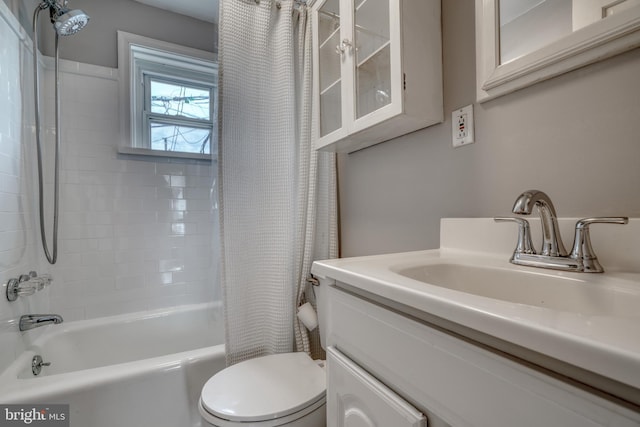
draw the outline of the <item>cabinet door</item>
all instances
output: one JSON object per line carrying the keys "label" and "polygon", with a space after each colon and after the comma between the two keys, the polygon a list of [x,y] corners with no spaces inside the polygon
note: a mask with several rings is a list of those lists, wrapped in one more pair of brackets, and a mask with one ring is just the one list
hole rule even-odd
{"label": "cabinet door", "polygon": [[350,58],[350,72],[353,76],[353,84],[348,95],[353,101],[353,131],[356,132],[381,122],[402,112],[402,85],[400,7],[400,0],[349,0],[349,14],[352,18],[351,34],[346,37],[353,41],[353,49],[349,50]]}
{"label": "cabinet door", "polygon": [[349,46],[343,34],[346,23],[341,9],[340,0],[320,0],[313,6],[312,15],[314,35],[313,39],[314,67],[314,91],[315,113],[318,119],[317,130],[317,139],[323,144],[338,140],[347,135],[348,127],[344,118],[345,110],[342,105],[346,102],[343,92],[346,83],[343,74]]}
{"label": "cabinet door", "polygon": [[328,380],[327,385],[327,425],[333,427],[378,427],[382,426],[405,427],[427,427],[426,417],[408,403],[334,348],[329,347],[327,357]]}

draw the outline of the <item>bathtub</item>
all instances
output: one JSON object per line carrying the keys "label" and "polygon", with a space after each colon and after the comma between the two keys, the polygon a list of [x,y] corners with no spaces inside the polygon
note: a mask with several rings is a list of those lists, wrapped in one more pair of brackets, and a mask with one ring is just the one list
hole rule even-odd
{"label": "bathtub", "polygon": [[[70,404],[70,426],[75,427],[196,427],[201,425],[197,404],[202,386],[212,375],[225,367],[224,336],[221,308],[217,303],[192,305],[46,326],[47,330],[32,343],[0,377],[0,403],[45,404]],[[36,377],[31,371],[31,360],[37,353],[50,364]],[[31,335],[43,328],[25,332],[25,339],[29,340]]]}

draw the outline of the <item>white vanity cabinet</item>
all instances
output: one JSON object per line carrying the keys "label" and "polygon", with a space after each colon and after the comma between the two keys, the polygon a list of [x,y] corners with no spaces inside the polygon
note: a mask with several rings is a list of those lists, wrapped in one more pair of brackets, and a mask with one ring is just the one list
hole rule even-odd
{"label": "white vanity cabinet", "polygon": [[[354,407],[362,406],[371,409],[385,408],[383,401],[370,388],[352,385],[354,381],[350,372],[363,372],[377,384],[373,389],[389,390],[392,395],[409,402],[427,417],[430,426],[477,427],[579,427],[612,426],[623,427],[640,426],[640,413],[635,406],[623,403],[600,392],[534,366],[402,313],[399,307],[390,308],[381,301],[372,302],[365,297],[352,293],[353,288],[338,282],[337,287],[331,286],[328,290],[328,343],[330,347],[328,359],[328,426],[389,426],[421,425],[398,421],[375,424],[360,420],[351,424],[345,422],[347,402],[358,402]],[[350,364],[358,367],[353,369],[344,368]]]}
{"label": "white vanity cabinet", "polygon": [[316,149],[337,152],[351,152],[443,121],[440,0],[318,0],[312,7],[314,81],[313,100],[315,120],[314,140]]}

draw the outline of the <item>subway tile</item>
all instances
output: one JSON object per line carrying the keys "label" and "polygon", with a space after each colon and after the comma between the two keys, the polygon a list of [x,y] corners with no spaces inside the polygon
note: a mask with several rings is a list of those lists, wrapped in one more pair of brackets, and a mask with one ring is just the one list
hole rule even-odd
{"label": "subway tile", "polygon": [[145,212],[114,212],[111,216],[114,224],[119,225],[146,224],[153,220],[154,221],[156,220],[156,216]]}
{"label": "subway tile", "polygon": [[[24,248],[26,244],[23,233],[20,231],[8,231],[0,233],[0,253],[5,253],[9,256],[8,252],[10,252],[16,249],[20,249]],[[2,259],[1,255],[0,259]]]}
{"label": "subway tile", "polygon": [[138,275],[126,276],[118,277],[116,280],[116,289],[124,289],[129,290],[139,288],[145,288],[145,278],[143,274]]}
{"label": "subway tile", "polygon": [[114,262],[120,264],[120,263],[133,262],[142,264],[145,260],[145,252],[138,250],[123,250],[115,252],[114,257]]}
{"label": "subway tile", "polygon": [[144,204],[145,200],[141,199],[131,198],[117,198],[113,200],[114,211],[119,212],[141,212],[148,209],[144,209]]}
{"label": "subway tile", "polygon": [[186,177],[184,176],[180,176],[172,175],[170,179],[170,183],[171,187],[185,187],[186,185]]}
{"label": "subway tile", "polygon": [[173,283],[173,273],[169,272],[162,273],[154,273],[145,275],[145,286],[155,288],[163,285],[167,285]]}
{"label": "subway tile", "polygon": [[115,237],[118,238],[123,237],[132,238],[143,239],[145,235],[145,228],[140,226],[136,224],[119,224],[114,230]]}
{"label": "subway tile", "polygon": [[15,231],[22,230],[25,219],[22,214],[15,212],[0,212],[0,232],[9,231]]}
{"label": "subway tile", "polygon": [[[48,268],[56,280],[41,302],[70,321],[193,302],[200,302],[221,294],[211,283],[213,253],[211,236],[216,213],[211,211],[210,190],[216,172],[212,164],[193,160],[141,159],[118,155],[116,150],[119,140],[117,83],[114,79],[80,75],[86,64],[69,63],[77,69],[73,74],[63,72],[63,85],[73,88],[62,100],[64,118],[71,117],[63,127],[64,148],[63,153],[60,252],[58,265]],[[35,265],[42,256],[37,243],[36,217],[32,206],[34,185],[30,169],[32,152],[22,153],[25,140],[33,146],[33,134],[22,135],[22,117],[14,111],[5,111],[0,107],[0,133],[0,236],[5,243],[0,249],[0,273],[28,270],[27,264]],[[53,90],[51,69],[46,71],[42,96],[47,100],[43,113],[43,139],[53,142]],[[24,99],[19,83],[19,64],[16,63],[11,76],[12,85],[0,87],[0,91],[12,91],[5,99]],[[8,63],[3,58],[0,62],[0,81],[5,81],[2,69]],[[98,72],[117,75],[117,70],[102,67]],[[0,352],[0,369],[10,357]],[[14,339],[3,337],[0,330],[1,345]],[[32,102],[25,106],[26,111],[33,111]],[[51,188],[50,178],[46,187]]]}
{"label": "subway tile", "polygon": [[211,201],[208,199],[189,199],[186,203],[188,211],[209,211],[213,210]]}
{"label": "subway tile", "polygon": [[144,250],[148,242],[144,239],[136,237],[124,236],[116,236],[113,242],[113,246],[115,251],[129,250]]}
{"label": "subway tile", "polygon": [[[29,271],[29,267],[25,264],[25,254],[28,253],[28,248],[24,246],[18,246],[8,250],[0,252],[0,265],[1,265],[8,270],[13,269],[18,270],[16,274],[10,277],[16,277],[25,272]],[[22,266],[25,268],[18,268]],[[32,265],[36,262],[34,262],[30,265]]]}
{"label": "subway tile", "polygon": [[118,261],[113,258],[117,257],[115,253],[111,251],[101,251],[99,252],[86,252],[81,254],[81,259],[79,264],[90,267],[105,266],[112,266]]}
{"label": "subway tile", "polygon": [[210,188],[213,183],[212,178],[208,176],[185,176],[185,186],[190,187]]}
{"label": "subway tile", "polygon": [[166,186],[171,186],[171,181],[172,175],[162,174],[164,175],[157,175],[160,181],[161,180],[165,185]]}
{"label": "subway tile", "polygon": [[69,253],[76,253],[94,250],[98,250],[99,245],[97,239],[71,239],[65,236],[60,242],[62,252]]}
{"label": "subway tile", "polygon": [[157,196],[157,191],[147,186],[139,186],[134,184],[129,186],[117,187],[119,191],[121,197],[125,198],[142,199],[155,199]]}
{"label": "subway tile", "polygon": [[180,221],[185,220],[187,212],[181,211],[164,211],[162,212],[156,212],[156,220],[159,222],[169,222]]}
{"label": "subway tile", "polygon": [[187,175],[204,176],[208,177],[212,177],[212,172],[214,168],[212,167],[211,163],[202,163],[194,165],[187,165]]}
{"label": "subway tile", "polygon": [[211,189],[207,187],[189,187],[184,189],[184,199],[201,199],[210,200],[211,196]]}
{"label": "subway tile", "polygon": [[186,233],[186,224],[184,223],[175,223],[171,224],[171,233],[174,235],[185,235]]}
{"label": "subway tile", "polygon": [[127,172],[132,172],[140,174],[148,174],[155,175],[157,168],[161,165],[158,165],[154,162],[150,161],[134,160],[122,160],[123,163]]}
{"label": "subway tile", "polygon": [[[175,200],[171,200],[171,209],[174,211],[186,211],[187,207],[187,202],[186,200],[174,199]],[[190,200],[189,203],[191,202]]]}
{"label": "subway tile", "polygon": [[184,270],[184,261],[179,259],[171,259],[167,260],[159,260],[159,272],[176,272]]}
{"label": "subway tile", "polygon": [[172,200],[168,199],[144,199],[142,201],[143,211],[167,211],[172,209]]}
{"label": "subway tile", "polygon": [[184,195],[185,189],[180,187],[166,187],[164,188],[159,188],[157,191],[157,198],[162,199],[183,199]]}
{"label": "subway tile", "polygon": [[142,228],[145,236],[153,237],[158,236],[162,236],[173,235],[171,228],[171,223],[157,223],[153,222],[155,223],[150,223],[144,224]]}
{"label": "subway tile", "polygon": [[113,251],[114,243],[114,238],[100,238],[102,239],[97,239],[98,246],[97,250],[101,252],[112,251]]}
{"label": "subway tile", "polygon": [[187,174],[188,165],[172,163],[165,163],[161,164],[157,164],[156,169],[157,174],[161,175],[174,176],[182,176]]}

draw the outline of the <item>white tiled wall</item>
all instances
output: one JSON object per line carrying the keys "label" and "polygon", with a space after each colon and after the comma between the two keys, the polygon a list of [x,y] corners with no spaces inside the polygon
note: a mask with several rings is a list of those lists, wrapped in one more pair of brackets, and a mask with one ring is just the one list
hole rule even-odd
{"label": "white tiled wall", "polygon": [[36,254],[37,240],[34,225],[32,164],[34,160],[32,127],[33,119],[33,100],[31,69],[32,65],[30,43],[6,4],[0,1],[0,281],[3,285],[0,289],[0,371],[4,370],[25,347],[25,343],[17,325],[19,316],[27,313],[46,312],[48,308],[47,291],[12,302],[6,300],[6,284],[10,278],[16,278],[38,267]]}
{"label": "white tiled wall", "polygon": [[[209,301],[219,298],[214,246],[213,221],[218,218],[211,196],[215,165],[204,161],[138,157],[118,154],[118,71],[114,69],[62,60],[61,67],[62,133],[60,251],[58,264],[51,268],[56,283],[51,288],[51,309],[69,319],[82,319],[182,304]],[[45,103],[52,106],[54,102],[52,86],[48,85]],[[47,82],[54,82],[53,68],[48,66],[45,77]],[[47,110],[46,125],[53,127],[52,108]],[[52,127],[46,134],[51,138],[54,132]]]}
{"label": "white tiled wall", "polygon": [[[62,126],[61,196],[58,264],[51,266],[45,261],[40,246],[36,207],[37,199],[31,42],[5,3],[0,1],[0,280],[3,285],[0,297],[0,372],[6,368],[40,330],[25,335],[17,331],[17,322],[21,314],[55,312],[69,321],[182,304],[219,300],[217,249],[214,239],[217,215],[211,196],[215,164],[197,161],[131,157],[117,154],[118,126],[117,70],[66,61],[61,62]],[[54,138],[53,66],[51,58],[45,58],[45,71],[41,73],[42,89],[42,133],[46,146],[47,210],[51,216],[52,146]],[[54,274],[54,283],[44,291],[11,303],[5,297],[7,280],[33,270]]]}

